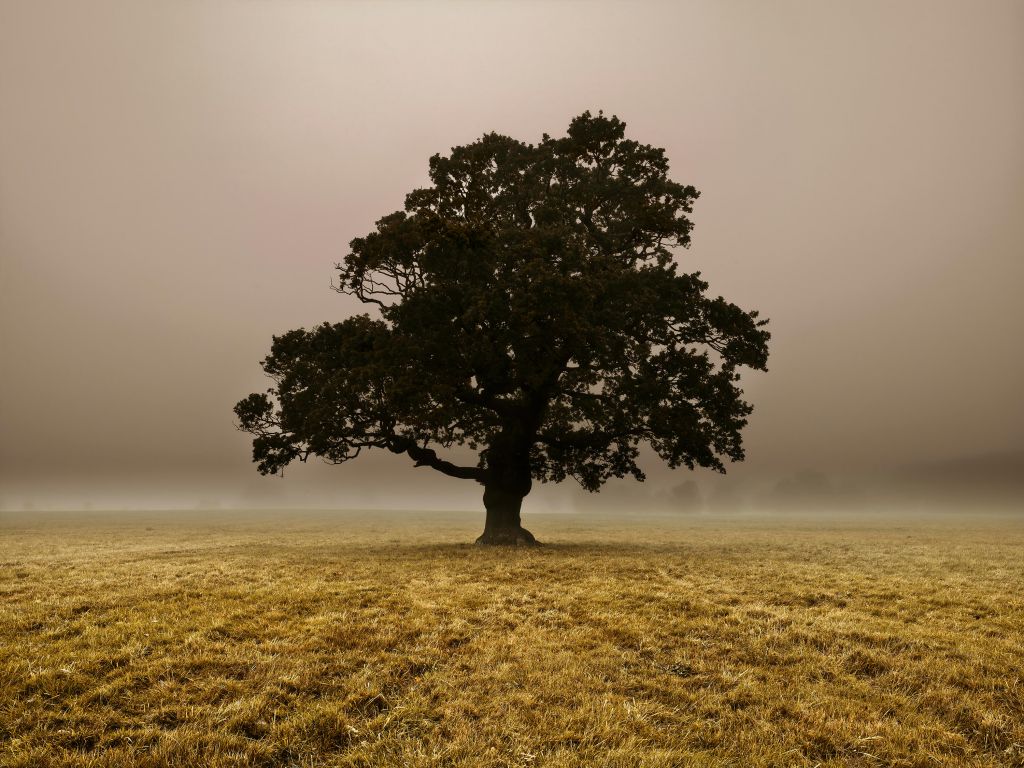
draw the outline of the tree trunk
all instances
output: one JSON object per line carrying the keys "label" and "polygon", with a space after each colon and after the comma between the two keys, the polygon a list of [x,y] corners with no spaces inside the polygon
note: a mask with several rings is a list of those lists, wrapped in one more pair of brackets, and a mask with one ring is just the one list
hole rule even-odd
{"label": "tree trunk", "polygon": [[476,540],[479,545],[534,545],[538,543],[531,533],[522,527],[520,513],[523,498],[528,495],[532,487],[531,468],[529,458],[532,435],[527,422],[518,421],[505,425],[501,432],[493,439],[485,454],[487,467],[483,498],[486,511],[485,532]]}
{"label": "tree trunk", "polygon": [[487,485],[483,496],[486,513],[485,531],[475,542],[481,545],[535,545],[539,543],[532,534],[521,526],[520,510],[524,495],[515,491],[506,490],[494,485]]}

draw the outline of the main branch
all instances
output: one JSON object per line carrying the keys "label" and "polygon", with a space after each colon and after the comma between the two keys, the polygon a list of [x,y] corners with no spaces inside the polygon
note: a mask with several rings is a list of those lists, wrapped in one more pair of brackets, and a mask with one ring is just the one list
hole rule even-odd
{"label": "main branch", "polygon": [[468,479],[483,483],[485,479],[485,474],[483,469],[476,467],[462,467],[440,458],[434,450],[417,445],[414,441],[406,438],[395,438],[388,446],[389,450],[396,454],[407,453],[415,462],[415,466],[428,466],[446,475],[461,479]]}

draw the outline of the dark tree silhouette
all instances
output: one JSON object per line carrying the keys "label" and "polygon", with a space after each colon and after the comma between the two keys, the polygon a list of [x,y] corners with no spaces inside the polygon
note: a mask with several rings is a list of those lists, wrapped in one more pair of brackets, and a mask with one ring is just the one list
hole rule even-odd
{"label": "dark tree silhouette", "polygon": [[[570,476],[592,492],[612,477],[645,478],[637,463],[639,444],[646,443],[671,466],[724,468],[721,458],[743,459],[740,431],[752,409],[740,396],[738,367],[766,370],[768,333],[762,320],[719,297],[709,298],[699,272],[679,272],[671,249],[689,246],[695,188],[670,181],[665,151],[624,138],[624,122],[588,112],[572,120],[565,138],[545,137],[535,146],[493,133],[429,161],[431,186],[409,193],[404,208],[379,220],[374,231],[351,242],[336,290],[356,297],[374,312],[277,336],[262,367],[277,384],[265,394],[252,394],[234,407],[242,430],[253,434],[253,456],[261,473],[277,473],[292,460],[318,456],[333,464],[349,461],[366,449],[383,448],[450,476],[482,484],[486,521],[480,544],[534,543],[534,537],[521,526],[520,508],[534,481],[562,481]],[[458,463],[446,449],[464,445],[478,452],[477,463]]]}

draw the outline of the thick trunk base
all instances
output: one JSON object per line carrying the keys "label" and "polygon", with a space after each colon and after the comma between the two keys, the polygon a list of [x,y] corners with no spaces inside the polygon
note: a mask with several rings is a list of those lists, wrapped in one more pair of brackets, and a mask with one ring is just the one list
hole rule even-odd
{"label": "thick trunk base", "polygon": [[520,514],[522,499],[529,491],[530,479],[527,471],[524,482],[501,485],[491,484],[486,486],[483,498],[486,511],[486,518],[484,532],[476,541],[478,545],[501,546],[534,546],[538,544],[532,533],[522,527]]}
{"label": "thick trunk base", "polygon": [[476,545],[495,546],[539,546],[540,544],[531,532],[520,526],[507,526],[509,527],[487,528],[476,540]]}

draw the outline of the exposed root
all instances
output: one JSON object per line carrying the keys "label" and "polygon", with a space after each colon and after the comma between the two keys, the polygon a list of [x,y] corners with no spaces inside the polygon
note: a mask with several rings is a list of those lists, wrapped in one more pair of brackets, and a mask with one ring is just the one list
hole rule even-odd
{"label": "exposed root", "polygon": [[531,532],[521,527],[513,527],[487,530],[476,540],[476,544],[487,546],[541,546]]}

